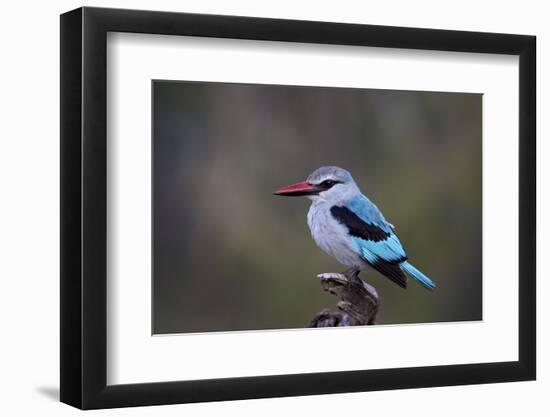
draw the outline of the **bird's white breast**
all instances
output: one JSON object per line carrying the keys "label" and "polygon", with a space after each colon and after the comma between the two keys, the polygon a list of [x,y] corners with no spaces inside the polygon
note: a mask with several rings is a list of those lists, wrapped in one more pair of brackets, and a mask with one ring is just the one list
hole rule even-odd
{"label": "bird's white breast", "polygon": [[320,202],[313,202],[308,212],[307,218],[308,224],[313,238],[316,243],[323,251],[337,259],[341,263],[349,267],[358,267],[362,269],[366,266],[357,254],[355,246],[348,232],[347,228],[337,221],[332,215],[330,211],[330,205],[322,201]]}

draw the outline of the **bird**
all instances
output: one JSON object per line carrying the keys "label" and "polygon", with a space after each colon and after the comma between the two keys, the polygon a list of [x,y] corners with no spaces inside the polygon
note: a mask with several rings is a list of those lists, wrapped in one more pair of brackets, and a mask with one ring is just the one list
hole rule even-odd
{"label": "bird", "polygon": [[322,166],[311,173],[305,181],[280,188],[272,193],[278,196],[304,196],[312,201],[307,216],[307,221],[313,239],[320,249],[348,268],[346,272],[351,272],[356,276],[361,271],[366,272],[373,269],[403,288],[407,288],[407,275],[418,282],[424,287],[432,291],[436,286],[433,281],[409,262],[407,254],[396,233],[396,229],[384,216],[376,205],[362,193],[352,176],[347,170],[336,166]]}

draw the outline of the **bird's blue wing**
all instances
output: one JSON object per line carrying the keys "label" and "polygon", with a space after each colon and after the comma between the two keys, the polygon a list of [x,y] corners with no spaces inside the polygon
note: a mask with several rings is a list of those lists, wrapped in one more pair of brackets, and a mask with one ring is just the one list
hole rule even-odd
{"label": "bird's blue wing", "polygon": [[359,196],[342,206],[332,206],[331,213],[335,219],[346,226],[361,258],[375,269],[401,286],[406,288],[406,277],[398,264],[408,259],[406,253],[393,228],[385,219],[377,207],[364,196]]}

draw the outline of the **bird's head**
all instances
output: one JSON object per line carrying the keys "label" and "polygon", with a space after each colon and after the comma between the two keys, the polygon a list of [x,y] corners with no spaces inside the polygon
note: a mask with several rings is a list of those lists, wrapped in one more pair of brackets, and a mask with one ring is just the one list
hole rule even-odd
{"label": "bird's head", "polygon": [[305,196],[314,201],[320,200],[335,204],[348,200],[355,195],[360,192],[350,173],[345,169],[334,166],[324,166],[317,169],[308,176],[306,181],[297,183],[281,188],[274,192],[275,195],[286,196]]}

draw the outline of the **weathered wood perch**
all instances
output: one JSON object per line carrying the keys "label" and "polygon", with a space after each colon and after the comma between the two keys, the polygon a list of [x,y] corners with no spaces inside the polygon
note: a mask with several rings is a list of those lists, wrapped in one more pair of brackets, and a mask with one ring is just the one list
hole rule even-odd
{"label": "weathered wood perch", "polygon": [[351,269],[343,273],[324,273],[318,275],[323,290],[327,291],[336,296],[339,300],[337,304],[339,311],[331,311],[328,309],[321,310],[310,322],[307,327],[337,327],[346,326],[369,325],[375,324],[376,319],[380,304],[380,300],[377,292],[375,288],[360,279],[356,270]]}

